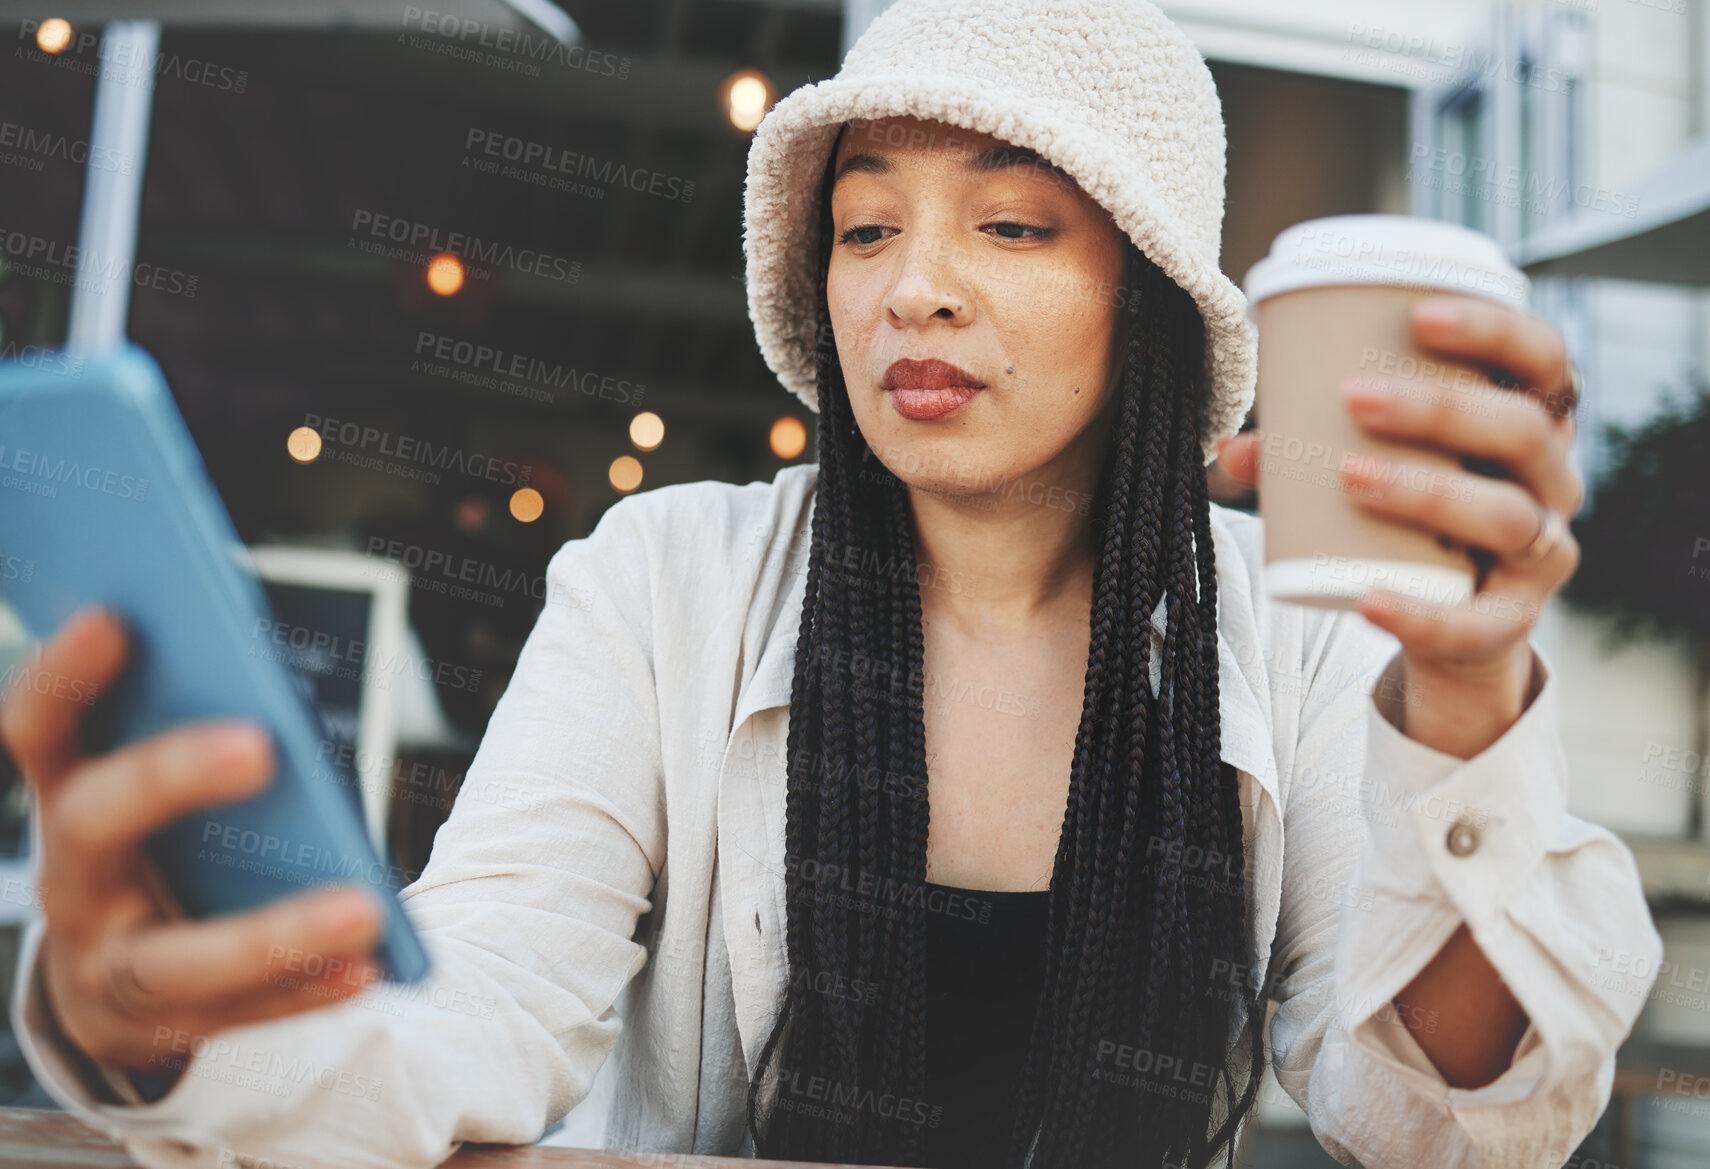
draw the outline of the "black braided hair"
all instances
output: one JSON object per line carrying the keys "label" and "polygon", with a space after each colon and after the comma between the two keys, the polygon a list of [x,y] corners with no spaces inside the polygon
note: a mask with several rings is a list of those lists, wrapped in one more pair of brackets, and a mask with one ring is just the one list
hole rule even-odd
{"label": "black braided hair", "polygon": [[[1007,1101],[992,1101],[992,1116],[1014,1118],[1003,1169],[1206,1166],[1224,1152],[1233,1162],[1235,1127],[1251,1106],[1264,1056],[1258,989],[1234,974],[1248,969],[1246,865],[1236,773],[1220,761],[1215,567],[1200,438],[1205,422],[1204,325],[1193,299],[1130,243],[1118,323],[1125,346],[1116,420],[1089,515],[1100,554],[1093,585],[1089,655],[1065,816],[1051,874],[1044,978],[1023,1064]],[[924,1166],[927,1144],[925,855],[928,834],[922,617],[908,488],[880,464],[854,422],[831,331],[825,290],[832,235],[828,160],[818,222],[818,470],[811,547],[791,695],[786,795],[787,991],[748,1089],[748,1124],[759,1157]],[[1166,624],[1157,697],[1150,682],[1151,615],[1163,600]],[[816,994],[818,971],[883,990],[875,996]],[[1193,857],[1229,858],[1210,868]]]}

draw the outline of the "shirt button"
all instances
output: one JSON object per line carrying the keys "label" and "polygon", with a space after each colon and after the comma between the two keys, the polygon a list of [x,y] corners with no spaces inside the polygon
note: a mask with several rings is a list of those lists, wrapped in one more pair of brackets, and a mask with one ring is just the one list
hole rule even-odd
{"label": "shirt button", "polygon": [[1448,831],[1446,839],[1446,846],[1451,854],[1458,857],[1468,856],[1476,850],[1480,841],[1480,832],[1476,825],[1466,818],[1455,822]]}

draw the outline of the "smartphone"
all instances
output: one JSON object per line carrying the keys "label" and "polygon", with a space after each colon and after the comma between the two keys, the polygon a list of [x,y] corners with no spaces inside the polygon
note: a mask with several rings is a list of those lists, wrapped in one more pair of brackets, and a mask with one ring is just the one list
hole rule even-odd
{"label": "smartphone", "polygon": [[149,836],[144,851],[182,914],[197,919],[243,911],[313,888],[337,884],[368,884],[385,908],[384,931],[374,956],[389,981],[412,984],[427,974],[428,957],[394,894],[406,882],[374,850],[353,795],[356,780],[334,762],[344,753],[326,750],[328,730],[288,663],[273,653],[257,652],[255,630],[273,627],[269,602],[155,361],[140,348],[130,345],[97,354],[36,351],[28,362],[0,361],[0,592],[32,636],[44,640],[85,604],[103,604],[126,623],[132,651],[122,675],[106,694],[74,694],[71,682],[38,679],[91,706],[89,749],[106,750],[192,720],[246,718],[270,728],[277,772],[260,794],[197,810]]}

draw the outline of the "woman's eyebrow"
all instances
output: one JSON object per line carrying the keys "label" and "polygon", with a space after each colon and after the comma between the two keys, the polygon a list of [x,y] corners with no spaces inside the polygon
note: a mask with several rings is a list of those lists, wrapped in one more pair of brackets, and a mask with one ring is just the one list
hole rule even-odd
{"label": "woman's eyebrow", "polygon": [[847,157],[837,170],[833,180],[833,187],[845,175],[852,172],[883,174],[891,172],[890,162],[881,156],[869,153],[856,153]]}
{"label": "woman's eyebrow", "polygon": [[1028,166],[1055,176],[1063,180],[1072,182],[1070,176],[1058,166],[1043,158],[1034,149],[1009,145],[1000,145],[989,149],[973,157],[969,162],[969,168],[977,171],[990,172],[1017,166]]}
{"label": "woman's eyebrow", "polygon": [[[988,173],[1019,166],[1027,166],[1070,183],[1074,182],[1065,171],[1042,157],[1034,149],[1000,144],[967,159],[967,169]],[[839,166],[834,176],[833,186],[847,173],[889,174],[892,169],[890,162],[883,156],[870,153],[855,153],[848,156]]]}

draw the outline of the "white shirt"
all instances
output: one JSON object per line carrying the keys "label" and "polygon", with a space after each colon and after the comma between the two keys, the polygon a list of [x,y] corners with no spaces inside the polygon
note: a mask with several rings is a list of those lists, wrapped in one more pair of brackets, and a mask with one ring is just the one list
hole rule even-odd
{"label": "white shirt", "polygon": [[[36,962],[41,923],[26,932],[12,1014],[30,1065],[50,1095],[70,1112],[121,1139],[135,1160],[158,1169],[221,1164],[220,1149],[308,1169],[435,1165],[464,1141],[529,1143],[585,1096],[609,1054],[616,1088],[606,1136],[611,1148],[752,1155],[745,1131],[746,1081],[785,989],[785,741],[816,467],[795,464],[767,484],[686,483],[625,498],[550,561],[547,601],[421,876],[400,895],[435,964],[418,988],[375,987],[338,1006],[219,1033],[165,1098],[150,1105],[106,1103],[45,1010]],[[1269,603],[1261,592],[1262,524],[1247,513],[1211,508],[1219,588],[1222,757],[1239,771],[1253,896],[1249,979],[1276,1000],[1269,1033],[1277,1077],[1329,1151],[1351,1166],[1560,1166],[1609,1101],[1616,1051],[1642,1008],[1662,955],[1630,851],[1610,832],[1565,812],[1566,771],[1548,669],[1535,657],[1541,688],[1516,724],[1481,754],[1464,761],[1405,738],[1378,709],[1399,643],[1357,614]],[[1447,1087],[1390,1002],[1463,922],[1531,1018],[1510,1069],[1475,1091]]]}

